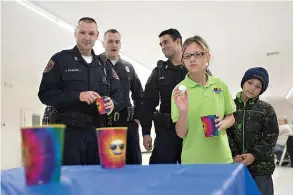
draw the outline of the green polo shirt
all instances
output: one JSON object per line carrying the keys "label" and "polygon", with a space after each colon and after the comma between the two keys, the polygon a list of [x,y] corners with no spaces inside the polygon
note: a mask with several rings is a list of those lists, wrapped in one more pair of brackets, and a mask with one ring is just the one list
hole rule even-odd
{"label": "green polo shirt", "polygon": [[[219,131],[219,135],[214,137],[205,137],[202,123],[201,116],[212,115],[219,115],[223,117],[236,111],[236,106],[227,86],[224,82],[219,79],[209,75],[207,83],[204,87],[190,79],[188,74],[183,81],[176,86],[184,85],[186,87],[188,95],[188,104],[187,133],[183,140],[183,146],[181,159],[183,164],[206,163],[232,163],[233,161],[226,132],[226,130]],[[171,112],[173,123],[177,122],[179,115],[179,111],[172,95],[171,106]]]}

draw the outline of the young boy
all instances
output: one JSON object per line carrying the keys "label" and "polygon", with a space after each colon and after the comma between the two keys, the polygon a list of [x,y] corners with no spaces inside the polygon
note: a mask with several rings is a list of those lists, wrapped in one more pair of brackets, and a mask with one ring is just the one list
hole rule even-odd
{"label": "young boy", "polygon": [[234,114],[235,118],[235,122],[233,126],[227,130],[231,150],[234,162],[243,162],[248,168],[256,183],[257,184],[262,195],[274,195],[274,190],[272,176],[275,168],[274,157],[274,149],[278,136],[279,131],[277,117],[273,108],[271,105],[259,99],[259,96],[266,91],[269,81],[269,76],[267,71],[264,68],[257,67],[247,70],[241,82],[242,91],[238,93],[235,102],[237,110]]}

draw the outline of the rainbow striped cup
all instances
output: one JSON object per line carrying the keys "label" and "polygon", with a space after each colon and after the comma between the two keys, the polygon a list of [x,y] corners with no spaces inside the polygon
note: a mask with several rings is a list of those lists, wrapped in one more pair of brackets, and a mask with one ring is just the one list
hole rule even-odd
{"label": "rainbow striped cup", "polygon": [[217,119],[216,115],[209,115],[207,116],[202,116],[201,119],[203,125],[203,129],[204,131],[205,137],[213,137],[218,136],[219,132],[217,128],[215,126],[215,120]]}
{"label": "rainbow striped cup", "polygon": [[21,128],[22,142],[22,154],[25,172],[26,185],[37,185],[51,183],[56,183],[60,182],[60,175],[63,155],[63,151],[64,133],[65,125],[48,125],[50,126],[30,127],[25,127]]}

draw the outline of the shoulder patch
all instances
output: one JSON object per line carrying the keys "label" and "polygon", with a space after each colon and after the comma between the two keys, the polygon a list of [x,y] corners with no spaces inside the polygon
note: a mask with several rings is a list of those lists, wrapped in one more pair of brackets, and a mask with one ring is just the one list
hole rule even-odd
{"label": "shoulder patch", "polygon": [[48,61],[50,62],[47,63],[47,65],[44,70],[44,73],[49,72],[51,69],[52,71],[53,66],[54,68],[55,63],[52,59]]}

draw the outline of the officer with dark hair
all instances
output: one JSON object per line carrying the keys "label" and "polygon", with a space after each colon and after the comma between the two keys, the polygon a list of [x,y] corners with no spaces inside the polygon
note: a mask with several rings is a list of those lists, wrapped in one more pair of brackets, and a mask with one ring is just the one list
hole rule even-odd
{"label": "officer with dark hair", "polygon": [[[139,133],[138,131],[140,122],[141,114],[141,107],[143,95],[143,89],[140,80],[137,75],[133,66],[128,62],[122,59],[119,55],[120,50],[121,46],[121,36],[119,32],[115,29],[110,29],[105,32],[104,37],[103,45],[105,49],[104,57],[110,62],[115,71],[118,75],[121,85],[123,89],[123,95],[124,107],[115,110],[108,118],[108,122],[107,126],[124,126],[128,127],[127,134],[126,160],[126,164],[142,164],[142,159],[139,138]],[[130,98],[130,91],[131,93],[131,98],[133,102],[134,106],[132,104]]]}
{"label": "officer with dark hair", "polygon": [[82,165],[99,164],[99,160],[97,138],[95,129],[104,125],[107,115],[100,115],[96,103],[96,99],[103,96],[107,97],[106,109],[113,111],[115,107],[117,109],[123,105],[123,98],[122,100],[123,91],[120,84],[119,78],[115,76],[115,72],[112,67],[108,65],[101,58],[101,56],[96,56],[92,48],[98,38],[99,33],[97,25],[94,19],[90,18],[83,18],[79,20],[75,33],[77,45],[72,49],[59,52],[52,56],[44,71],[38,94],[39,98],[43,104],[53,107],[58,115],[53,121],[51,117],[49,123],[61,123],[66,125],[63,156],[63,165]]}
{"label": "officer with dark hair", "polygon": [[[156,136],[153,150],[150,159],[150,164],[161,163],[181,163],[182,139],[177,136],[174,125],[171,119],[171,97],[172,91],[176,85],[184,79],[187,72],[181,61],[182,55],[182,35],[175,29],[169,29],[159,33],[160,45],[165,56],[169,60],[165,61],[158,61],[157,66],[153,70],[146,84],[143,101],[143,107],[142,111],[145,116],[141,119],[141,123],[143,135],[143,143],[146,150],[150,151],[152,148],[152,139],[150,135],[153,119],[154,121]],[[159,104],[160,101],[160,110],[156,112],[156,108]]]}
{"label": "officer with dark hair", "polygon": [[[152,139],[150,134],[152,126],[152,121],[154,121],[156,136],[152,153],[150,160],[150,164],[164,163],[181,163],[182,139],[177,136],[174,125],[171,119],[171,94],[176,85],[184,79],[187,73],[187,69],[182,64],[182,37],[178,30],[170,28],[172,29],[165,30],[159,34],[160,45],[165,56],[168,60],[166,61],[159,60],[156,67],[153,70],[146,84],[144,94],[142,112],[144,116],[141,120],[142,131],[143,135],[143,144],[146,150],[150,151],[152,148]],[[160,104],[159,112],[155,109]],[[207,71],[210,75],[210,71]]]}

